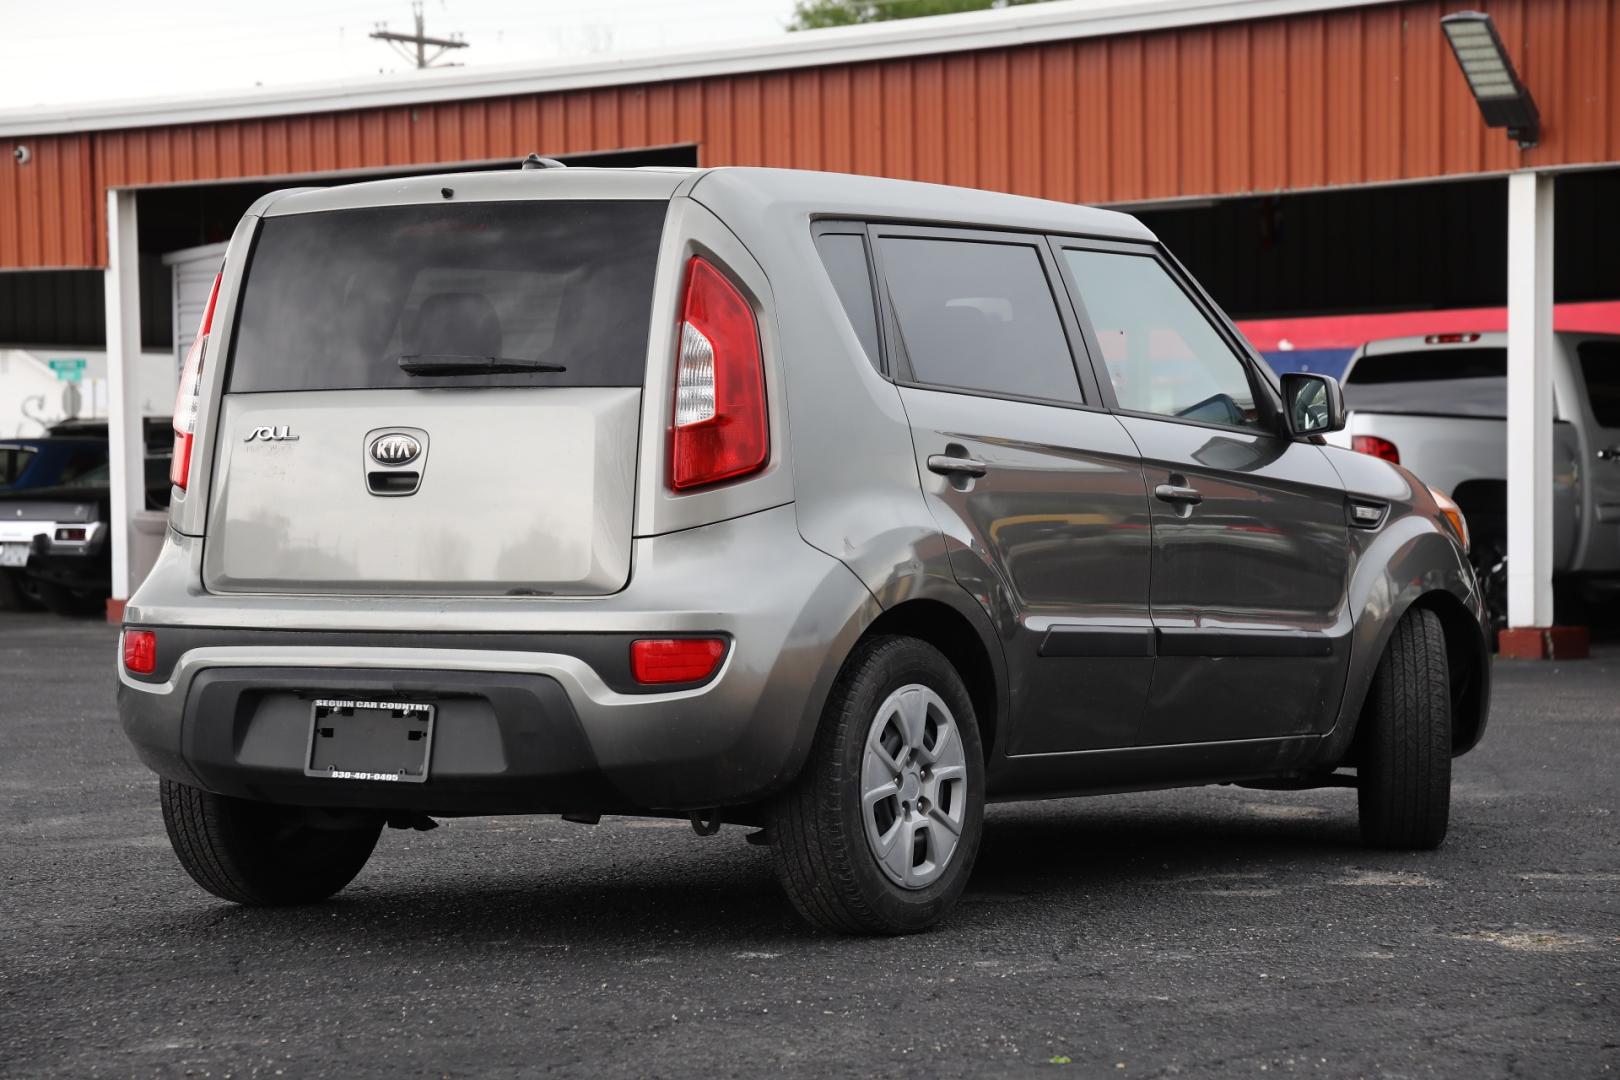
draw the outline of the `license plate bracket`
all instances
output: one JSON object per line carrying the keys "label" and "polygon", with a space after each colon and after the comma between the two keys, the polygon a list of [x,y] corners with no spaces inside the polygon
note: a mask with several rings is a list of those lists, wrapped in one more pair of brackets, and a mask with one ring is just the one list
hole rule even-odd
{"label": "license plate bracket", "polygon": [[432,703],[352,698],[317,698],[312,704],[309,743],[304,775],[336,780],[423,783],[427,780],[437,709]]}

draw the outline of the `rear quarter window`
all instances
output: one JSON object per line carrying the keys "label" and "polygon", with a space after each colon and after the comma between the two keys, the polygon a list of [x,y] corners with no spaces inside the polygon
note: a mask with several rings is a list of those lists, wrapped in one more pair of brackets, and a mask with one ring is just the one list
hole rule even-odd
{"label": "rear quarter window", "polygon": [[[232,349],[227,390],[233,393],[448,386],[640,386],[643,382],[654,272],[667,201],[533,201],[368,208],[265,218],[248,264]],[[418,376],[400,369],[401,356],[497,357],[564,366],[564,371]]]}
{"label": "rear quarter window", "polygon": [[876,306],[868,260],[865,238],[862,234],[829,232],[816,236],[818,251],[843,308],[873,368],[880,368]]}

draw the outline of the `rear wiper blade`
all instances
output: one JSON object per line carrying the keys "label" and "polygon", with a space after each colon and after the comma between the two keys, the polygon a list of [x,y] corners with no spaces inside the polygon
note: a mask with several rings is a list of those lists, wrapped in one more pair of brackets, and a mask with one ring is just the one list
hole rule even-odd
{"label": "rear wiper blade", "polygon": [[401,355],[398,360],[399,367],[408,374],[420,376],[446,376],[482,374],[529,373],[557,373],[566,371],[566,365],[533,360],[501,357],[444,354],[440,355]]}

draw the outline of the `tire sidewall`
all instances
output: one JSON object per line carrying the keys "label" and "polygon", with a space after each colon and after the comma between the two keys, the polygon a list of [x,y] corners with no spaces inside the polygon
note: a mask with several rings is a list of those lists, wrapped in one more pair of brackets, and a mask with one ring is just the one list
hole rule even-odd
{"label": "tire sidewall", "polygon": [[[934,922],[961,894],[971,873],[980,844],[984,805],[984,771],[982,747],[971,701],[956,670],[937,649],[916,639],[893,639],[875,649],[878,661],[850,686],[839,720],[846,726],[836,773],[845,779],[837,804],[842,834],[850,838],[851,871],[882,921],[905,930],[921,929]],[[860,786],[867,736],[878,708],[895,690],[914,683],[926,686],[939,696],[950,709],[963,744],[967,775],[967,805],[959,844],[939,878],[922,889],[906,889],[898,885],[883,871],[868,841],[862,815]]]}

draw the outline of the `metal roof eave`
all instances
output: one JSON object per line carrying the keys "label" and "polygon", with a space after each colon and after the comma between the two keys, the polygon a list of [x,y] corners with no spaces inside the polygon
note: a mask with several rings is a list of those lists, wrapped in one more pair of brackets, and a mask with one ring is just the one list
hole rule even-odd
{"label": "metal roof eave", "polygon": [[503,97],[862,62],[1279,17],[1303,13],[1370,6],[1394,0],[1053,0],[1047,3],[804,32],[712,48],[631,52],[614,59],[539,66],[529,64],[447,69],[230,93],[0,111],[0,136],[16,137],[192,124]]}

